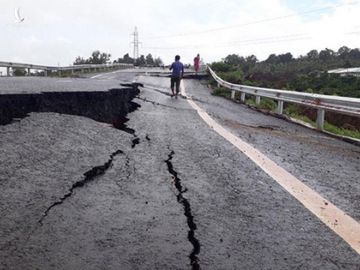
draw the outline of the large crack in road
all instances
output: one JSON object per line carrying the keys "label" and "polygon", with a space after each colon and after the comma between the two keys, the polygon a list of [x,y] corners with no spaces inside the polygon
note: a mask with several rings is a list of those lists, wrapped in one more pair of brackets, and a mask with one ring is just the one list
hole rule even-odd
{"label": "large crack in road", "polygon": [[112,167],[113,161],[114,157],[116,156],[125,153],[121,150],[117,150],[110,155],[110,159],[102,165],[96,166],[84,173],[84,178],[74,183],[69,190],[69,192],[67,193],[57,201],[50,205],[45,211],[43,215],[39,221],[37,222],[41,225],[43,225],[43,221],[48,215],[51,209],[58,205],[61,205],[64,201],[72,196],[75,189],[83,187],[86,184],[94,180],[99,176],[104,175],[107,170]]}
{"label": "large crack in road", "polygon": [[[29,113],[50,112],[88,117],[96,121],[112,124],[114,128],[130,134],[134,136],[132,140],[132,149],[141,142],[137,136],[135,130],[127,126],[126,123],[128,121],[127,114],[136,110],[141,106],[137,103],[131,100],[140,93],[138,87],[143,85],[136,83],[132,84],[121,84],[122,88],[113,88],[106,91],[87,91],[53,92],[28,93],[22,94],[10,94],[0,95],[0,125],[6,125],[23,118],[27,117]],[[73,195],[74,190],[83,187],[88,183],[94,180],[105,173],[112,165],[114,158],[118,155],[125,153],[121,150],[117,150],[110,154],[110,158],[102,165],[96,166],[84,173],[82,179],[72,184],[67,193],[48,207],[37,222],[42,226],[44,220],[52,209],[57,206],[62,204]],[[126,163],[129,168],[129,157],[126,155],[127,163]]]}
{"label": "large crack in road", "polygon": [[175,153],[174,151],[169,149],[170,153],[167,160],[165,160],[169,173],[173,176],[174,184],[179,194],[176,195],[178,203],[182,204],[184,209],[184,215],[186,216],[189,229],[188,234],[188,240],[193,245],[193,249],[189,256],[191,265],[193,270],[197,270],[201,268],[200,267],[198,255],[200,252],[200,244],[199,240],[195,236],[195,230],[197,229],[197,225],[194,221],[194,217],[192,213],[191,206],[189,202],[183,195],[187,190],[186,188],[184,189],[181,183],[181,179],[178,176],[178,172],[174,170],[173,165],[171,161]]}
{"label": "large crack in road", "polygon": [[[110,159],[102,165],[94,167],[88,171],[84,173],[85,178],[74,183],[66,194],[57,201],[50,205],[45,211],[38,223],[42,225],[44,220],[48,215],[51,209],[58,205],[61,205],[64,201],[72,196],[75,189],[82,187],[87,183],[92,181],[99,176],[104,174],[113,164],[113,159],[118,155],[125,153],[121,150],[117,150],[110,155]],[[116,117],[112,117],[112,123],[115,128],[123,131],[133,135],[134,136],[131,147],[135,148],[136,145],[140,143],[140,138],[138,138],[134,129],[128,127],[126,123],[129,119],[125,116],[142,106],[132,101],[125,100],[126,110],[120,114],[116,114]],[[142,84],[122,84],[123,87],[128,87],[124,89],[131,89],[135,91],[129,91],[130,98],[133,98],[134,93],[139,93],[138,86]],[[129,167],[129,163],[130,161],[128,156],[126,156],[126,166]],[[86,112],[78,111],[78,114],[91,114],[90,112]],[[120,109],[118,108],[110,112],[115,112]],[[114,91],[114,89],[109,91],[110,93]],[[130,178],[130,173],[126,176]],[[53,102],[53,104],[57,104],[57,102]],[[106,120],[105,118],[100,120]]]}

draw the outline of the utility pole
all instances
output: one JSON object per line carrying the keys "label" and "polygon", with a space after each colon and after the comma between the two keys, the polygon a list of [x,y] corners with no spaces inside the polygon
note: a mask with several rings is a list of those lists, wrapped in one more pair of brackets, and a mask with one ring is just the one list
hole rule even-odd
{"label": "utility pole", "polygon": [[133,54],[134,64],[136,61],[139,57],[139,44],[140,44],[138,36],[138,31],[136,26],[135,29],[132,35],[134,36],[134,39],[132,43],[134,45],[133,50]]}

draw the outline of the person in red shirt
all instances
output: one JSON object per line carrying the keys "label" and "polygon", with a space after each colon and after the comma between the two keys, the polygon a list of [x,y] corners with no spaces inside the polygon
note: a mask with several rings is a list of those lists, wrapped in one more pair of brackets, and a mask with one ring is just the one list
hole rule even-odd
{"label": "person in red shirt", "polygon": [[196,73],[198,72],[200,64],[200,56],[198,53],[197,55],[194,59],[194,68]]}

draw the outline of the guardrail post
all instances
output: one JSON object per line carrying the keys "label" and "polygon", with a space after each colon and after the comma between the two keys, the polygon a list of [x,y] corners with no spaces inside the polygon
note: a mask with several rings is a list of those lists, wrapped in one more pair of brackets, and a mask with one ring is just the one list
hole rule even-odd
{"label": "guardrail post", "polygon": [[317,113],[317,117],[316,124],[318,130],[323,130],[324,124],[325,114],[325,110],[323,109],[318,109]]}
{"label": "guardrail post", "polygon": [[233,99],[234,101],[235,97],[235,90],[232,90],[231,93],[231,99]]}
{"label": "guardrail post", "polygon": [[246,103],[245,102],[246,93],[242,92],[241,93],[240,99],[242,103]]}
{"label": "guardrail post", "polygon": [[48,75],[48,70],[44,70],[44,76],[47,77]]}
{"label": "guardrail post", "polygon": [[284,102],[282,100],[278,100],[276,113],[280,115],[283,114],[283,106]]}
{"label": "guardrail post", "polygon": [[25,75],[30,76],[30,68],[27,69],[27,74]]}
{"label": "guardrail post", "polygon": [[255,102],[257,106],[258,105],[260,104],[261,97],[260,96],[256,96]]}
{"label": "guardrail post", "polygon": [[7,67],[7,76],[10,76],[10,67]]}
{"label": "guardrail post", "polygon": [[72,75],[76,74],[75,73],[74,69],[72,69],[71,72]]}

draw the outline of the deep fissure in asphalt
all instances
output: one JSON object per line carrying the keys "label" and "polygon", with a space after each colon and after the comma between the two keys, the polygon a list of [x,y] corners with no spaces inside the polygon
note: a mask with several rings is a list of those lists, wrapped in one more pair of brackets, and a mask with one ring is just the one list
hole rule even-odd
{"label": "deep fissure in asphalt", "polygon": [[140,138],[137,137],[133,139],[132,142],[132,148],[135,148],[136,145],[140,143]]}
{"label": "deep fissure in asphalt", "polygon": [[61,205],[64,201],[72,196],[75,189],[83,187],[86,183],[88,183],[92,181],[97,177],[104,174],[112,165],[114,157],[116,156],[125,153],[121,150],[117,150],[110,155],[110,159],[102,165],[93,167],[93,168],[83,174],[84,178],[74,183],[69,190],[69,192],[67,193],[61,198],[57,201],[50,205],[46,210],[41,218],[38,222],[39,222],[41,226],[43,224],[43,220],[48,216],[48,214],[52,208],[58,205]]}
{"label": "deep fissure in asphalt", "polygon": [[171,106],[164,104],[163,104],[150,100],[149,99],[140,97],[140,95],[139,95],[137,96],[136,97],[136,98],[143,101],[144,102],[150,103],[154,105],[155,106],[160,106],[168,108],[177,110],[179,108],[173,107],[175,106]]}
{"label": "deep fissure in asphalt", "polygon": [[[112,123],[115,128],[131,134],[135,137],[132,141],[132,149],[135,145],[140,143],[140,139],[135,134],[135,130],[127,127],[126,122],[130,119],[126,118],[127,114],[139,109],[140,105],[130,100],[139,93],[138,84],[134,85],[126,85],[128,88],[118,89],[112,89],[107,92],[73,92],[69,93],[65,92],[47,93],[29,95],[30,99],[25,98],[27,106],[23,106],[23,110],[20,115],[24,117],[30,112],[47,111],[57,112],[85,116],[103,122]],[[97,177],[104,174],[112,165],[114,157],[125,152],[121,150],[117,150],[110,155],[110,159],[102,165],[96,166],[84,173],[84,178],[74,183],[66,194],[47,208],[38,222],[41,225],[53,207],[60,205],[67,199],[71,197],[75,189],[82,187],[87,183],[94,180]],[[19,113],[18,111],[12,112],[7,110],[9,118],[1,124],[7,124],[13,117]],[[64,104],[68,97],[71,101]],[[5,99],[5,104],[9,105],[6,98]],[[127,166],[129,166],[129,161],[127,156]],[[17,97],[21,97],[20,100],[24,100],[21,95]]]}
{"label": "deep fissure in asphalt", "polygon": [[96,91],[92,92],[88,91],[56,92],[48,92],[25,94],[8,94],[0,95],[0,125],[10,124],[15,119],[27,117],[30,112],[50,112],[88,117],[96,121],[112,124],[116,128],[131,134],[136,132],[132,129],[127,127],[125,123],[129,120],[126,115],[138,109],[140,105],[131,101],[135,96],[139,94],[138,84],[130,85],[125,88],[116,88],[105,91]]}
{"label": "deep fissure in asphalt", "polygon": [[178,203],[182,204],[184,209],[184,215],[186,216],[189,229],[188,234],[188,240],[193,245],[193,249],[189,256],[191,265],[193,270],[197,270],[200,269],[199,260],[197,255],[200,253],[200,244],[199,240],[195,236],[195,231],[197,228],[196,223],[195,225],[193,214],[192,216],[191,206],[189,202],[183,195],[187,190],[186,188],[184,189],[181,183],[181,179],[178,177],[178,173],[174,169],[173,165],[171,161],[175,153],[172,149],[166,161],[165,159],[169,173],[173,176],[174,180],[174,184],[178,192],[177,199]]}

